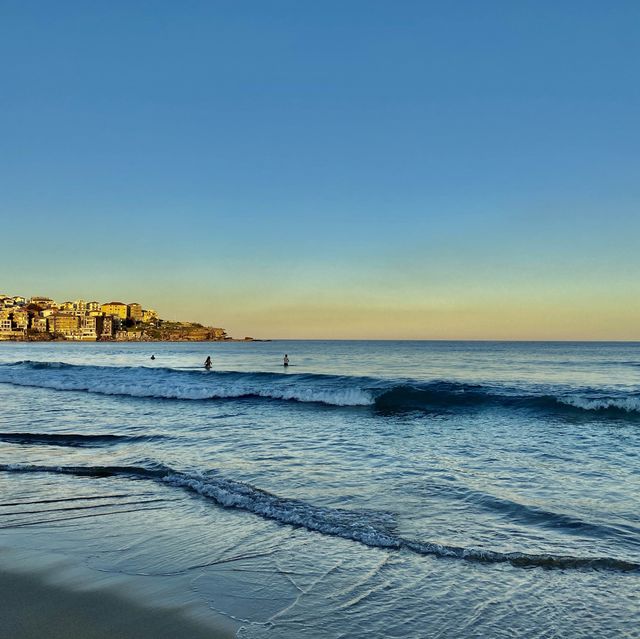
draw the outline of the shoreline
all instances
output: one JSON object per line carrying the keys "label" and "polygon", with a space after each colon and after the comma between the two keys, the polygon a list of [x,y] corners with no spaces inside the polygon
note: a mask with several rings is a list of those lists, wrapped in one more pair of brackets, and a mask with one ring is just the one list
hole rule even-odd
{"label": "shoreline", "polygon": [[166,587],[167,583],[142,581],[120,575],[97,573],[87,568],[72,564],[68,558],[43,557],[2,546],[0,550],[0,625],[3,635],[15,639],[111,639],[174,639],[179,636],[194,639],[234,639],[238,626],[213,611],[202,602],[180,602]]}

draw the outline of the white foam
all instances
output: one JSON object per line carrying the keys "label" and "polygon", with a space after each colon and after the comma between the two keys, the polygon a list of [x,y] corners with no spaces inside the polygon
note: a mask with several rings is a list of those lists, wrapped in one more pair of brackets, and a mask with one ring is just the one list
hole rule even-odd
{"label": "white foam", "polygon": [[[303,501],[278,497],[247,484],[214,476],[192,475],[171,470],[165,467],[161,470],[153,470],[141,467],[89,467],[33,466],[17,464],[0,465],[0,471],[29,472],[50,472],[68,474],[89,475],[96,474],[100,476],[106,471],[113,475],[132,476],[163,482],[173,486],[187,489],[209,498],[223,507],[240,509],[285,524],[303,527],[311,531],[355,541],[374,547],[399,550],[406,549],[420,554],[482,562],[501,563],[507,562],[517,566],[556,568],[583,568],[592,567],[615,570],[639,572],[640,565],[626,560],[606,557],[579,557],[529,554],[520,552],[503,553],[484,549],[458,547],[429,542],[416,541],[393,535],[380,522],[380,512],[376,521],[367,513],[315,506]],[[393,523],[390,516],[387,524]]]}
{"label": "white foam", "polygon": [[290,400],[308,403],[320,403],[338,406],[369,406],[375,402],[371,392],[356,386],[341,386],[334,380],[314,380],[302,375],[298,380],[292,376],[281,377],[246,374],[210,374],[204,375],[176,372],[164,373],[150,369],[118,369],[70,367],[63,372],[52,367],[30,369],[10,368],[0,370],[0,381],[17,385],[68,391],[79,391],[107,395],[190,400],[227,399],[255,396],[269,399]]}
{"label": "white foam", "polygon": [[491,399],[508,403],[520,398],[531,402],[542,397],[553,410],[554,398],[558,403],[589,411],[616,409],[630,413],[640,413],[640,396],[596,397],[587,393],[570,395],[546,396],[531,395],[514,397],[478,390],[464,398],[465,388],[452,384],[435,383],[420,387],[393,385],[393,380],[377,380],[319,375],[287,375],[264,373],[242,373],[230,372],[210,373],[139,367],[114,367],[80,366],[58,363],[20,362],[10,366],[0,366],[0,382],[59,390],[80,391],[105,395],[120,395],[133,397],[190,400],[225,399],[255,397],[348,407],[371,406],[376,403],[376,396],[383,398],[391,394],[391,404],[401,406],[406,401],[408,406],[434,403],[444,406],[458,404],[461,398],[481,402]]}
{"label": "white foam", "polygon": [[636,397],[604,398],[590,398],[582,396],[559,397],[560,402],[580,409],[593,411],[611,409],[623,410],[627,412],[640,412],[640,398]]}
{"label": "white foam", "polygon": [[186,488],[201,495],[212,499],[221,506],[244,510],[284,524],[303,527],[308,530],[359,541],[367,545],[388,548],[399,548],[403,545],[401,540],[377,528],[364,514],[352,511],[319,507],[298,500],[286,499],[261,491],[246,484],[218,478],[195,477],[179,473],[174,473],[163,477],[163,481],[177,487]]}

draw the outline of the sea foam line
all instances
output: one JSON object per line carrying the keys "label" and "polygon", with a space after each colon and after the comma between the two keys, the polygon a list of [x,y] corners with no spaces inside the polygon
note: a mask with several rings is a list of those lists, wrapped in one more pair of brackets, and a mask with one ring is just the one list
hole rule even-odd
{"label": "sea foam line", "polygon": [[0,466],[0,472],[38,473],[42,472],[95,477],[123,477],[151,480],[184,489],[210,499],[219,506],[245,511],[279,523],[303,528],[310,531],[358,542],[371,547],[395,550],[406,550],[423,555],[485,563],[508,563],[517,567],[530,567],[566,569],[599,569],[620,572],[640,572],[640,563],[606,557],[582,557],[514,552],[509,553],[410,540],[396,535],[391,530],[394,521],[391,515],[384,513],[368,513],[316,506],[300,500],[280,497],[242,482],[209,475],[182,473],[161,465],[151,468],[136,466],[102,466],[96,467],[5,464]]}
{"label": "sea foam line", "polygon": [[561,389],[527,390],[498,386],[434,380],[428,381],[388,379],[317,374],[287,374],[268,372],[246,372],[223,371],[212,373],[164,368],[76,365],[54,362],[23,361],[0,365],[0,383],[65,391],[74,391],[144,398],[188,400],[240,399],[251,398],[321,404],[343,407],[372,407],[387,411],[410,410],[438,411],[473,410],[495,407],[512,410],[521,410],[563,414],[591,414],[606,417],[633,419],[640,416],[640,391],[620,393],[595,389]]}

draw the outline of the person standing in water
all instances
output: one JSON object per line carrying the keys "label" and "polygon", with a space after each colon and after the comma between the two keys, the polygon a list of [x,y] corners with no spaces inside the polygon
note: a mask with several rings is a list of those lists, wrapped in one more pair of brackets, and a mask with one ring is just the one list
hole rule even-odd
{"label": "person standing in water", "polygon": [[288,354],[285,354],[284,356],[283,363],[284,367],[288,367],[289,365],[289,361]]}
{"label": "person standing in water", "polygon": [[207,356],[207,357],[204,363],[204,367],[207,369],[210,369],[212,365],[212,361],[210,356]]}

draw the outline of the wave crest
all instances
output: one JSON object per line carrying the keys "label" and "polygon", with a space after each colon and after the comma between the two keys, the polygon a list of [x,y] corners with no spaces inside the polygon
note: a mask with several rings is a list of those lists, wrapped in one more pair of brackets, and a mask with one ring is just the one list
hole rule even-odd
{"label": "wave crest", "polygon": [[43,472],[92,477],[118,477],[151,480],[187,490],[207,498],[222,507],[242,510],[282,524],[300,527],[310,531],[354,541],[373,547],[396,550],[406,550],[422,555],[486,563],[509,563],[514,566],[567,569],[584,569],[591,568],[622,572],[640,572],[640,564],[620,559],[607,557],[581,557],[513,552],[502,552],[412,540],[394,534],[394,517],[388,513],[375,513],[316,506],[303,501],[278,496],[245,483],[210,474],[192,474],[180,472],[159,464],[151,468],[140,466],[51,466],[7,464],[0,466],[1,472],[37,473]]}
{"label": "wave crest", "polygon": [[228,371],[214,372],[165,368],[75,365],[58,362],[24,361],[0,366],[0,383],[73,391],[144,398],[191,400],[239,399],[248,398],[322,404],[343,407],[371,407],[381,411],[423,410],[440,412],[483,409],[492,407],[573,415],[593,415],[616,418],[640,418],[640,392],[629,393],[591,389],[526,389],[443,381],[421,381],[315,374],[255,372],[249,373]]}

